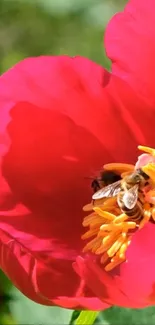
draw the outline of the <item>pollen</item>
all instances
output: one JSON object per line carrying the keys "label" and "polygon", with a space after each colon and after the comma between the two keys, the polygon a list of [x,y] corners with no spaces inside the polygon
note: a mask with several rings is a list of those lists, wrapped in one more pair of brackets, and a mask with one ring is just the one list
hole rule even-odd
{"label": "pollen", "polygon": [[[155,163],[150,163],[141,168],[149,177],[149,184],[151,184],[148,191],[145,191],[145,186],[139,192],[135,206],[135,209],[129,213],[119,206],[117,198],[118,194],[111,197],[106,197],[94,200],[90,203],[84,206],[83,210],[91,213],[83,219],[83,227],[87,227],[87,231],[82,236],[82,238],[86,243],[83,249],[83,253],[91,253],[95,254],[97,259],[104,269],[108,272],[112,270],[126,260],[126,252],[129,246],[132,241],[132,237],[134,233],[142,228],[149,222],[155,222],[155,188],[154,184],[155,176]],[[121,183],[130,175],[135,171],[134,166],[129,164],[115,163],[104,165],[104,170],[108,170],[117,171],[122,178]],[[155,149],[139,146],[139,149],[144,151],[155,157]]]}

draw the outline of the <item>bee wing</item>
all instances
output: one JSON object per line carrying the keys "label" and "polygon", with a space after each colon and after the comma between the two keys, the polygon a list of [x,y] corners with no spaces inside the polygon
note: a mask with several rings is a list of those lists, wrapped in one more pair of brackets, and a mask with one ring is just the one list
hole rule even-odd
{"label": "bee wing", "polygon": [[120,191],[121,187],[121,180],[118,181],[113,183],[103,188],[102,188],[95,193],[93,194],[92,198],[93,200],[109,197],[113,197],[117,195]]}
{"label": "bee wing", "polygon": [[131,189],[130,189],[126,191],[125,192],[124,196],[123,197],[123,202],[126,208],[131,209],[133,209],[135,206],[137,202],[138,198],[138,187],[139,189],[138,185],[133,186]]}

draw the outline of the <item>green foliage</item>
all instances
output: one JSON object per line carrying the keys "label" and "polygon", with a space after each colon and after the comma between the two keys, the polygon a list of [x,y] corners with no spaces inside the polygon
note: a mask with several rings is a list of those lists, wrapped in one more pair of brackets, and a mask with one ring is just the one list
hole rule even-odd
{"label": "green foliage", "polygon": [[76,319],[77,319],[80,314],[80,311],[79,310],[75,310],[72,314],[72,317],[71,317],[69,325],[74,324],[75,324]]}
{"label": "green foliage", "polygon": [[10,302],[10,307],[11,313],[14,319],[16,320],[17,324],[23,325],[27,324],[27,325],[31,324],[36,325],[40,324],[51,325],[56,325],[69,324],[73,312],[74,311],[56,307],[50,307],[39,305],[32,301],[27,298],[16,289],[13,287],[11,291],[12,295],[14,299]]}
{"label": "green foliage", "polygon": [[71,56],[80,55],[85,56],[99,63],[109,67],[109,62],[105,55],[103,48],[103,30],[108,20],[121,7],[121,1],[99,0],[68,0],[20,0],[16,1],[8,0],[0,0],[0,37],[1,41],[0,48],[0,72],[4,71],[20,60],[29,56],[48,55],[54,55],[67,54]]}
{"label": "green foliage", "polygon": [[112,307],[99,314],[99,316],[95,324],[114,325],[122,325],[126,324],[135,325],[154,325],[155,323],[155,307],[151,307],[142,309],[132,309],[124,308]]}

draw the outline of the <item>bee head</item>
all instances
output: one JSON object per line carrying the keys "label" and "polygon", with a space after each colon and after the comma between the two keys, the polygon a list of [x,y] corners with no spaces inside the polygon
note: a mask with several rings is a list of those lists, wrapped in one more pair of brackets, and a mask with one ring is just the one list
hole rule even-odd
{"label": "bee head", "polygon": [[138,184],[142,183],[140,184],[145,184],[145,183],[149,178],[150,177],[146,174],[140,169],[130,175],[129,178],[129,182],[132,184]]}
{"label": "bee head", "polygon": [[135,172],[136,173],[132,173],[128,178],[128,183],[134,184],[138,184],[142,181],[142,177],[139,173]]}

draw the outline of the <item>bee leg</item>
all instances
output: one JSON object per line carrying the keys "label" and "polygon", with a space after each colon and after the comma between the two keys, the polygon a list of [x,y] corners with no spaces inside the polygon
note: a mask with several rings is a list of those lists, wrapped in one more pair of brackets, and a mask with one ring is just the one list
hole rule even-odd
{"label": "bee leg", "polygon": [[97,179],[94,179],[91,184],[91,188],[93,189],[94,193],[98,191],[100,189],[100,185]]}

